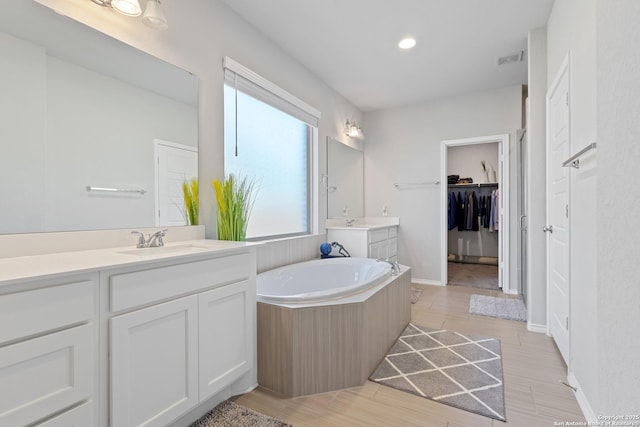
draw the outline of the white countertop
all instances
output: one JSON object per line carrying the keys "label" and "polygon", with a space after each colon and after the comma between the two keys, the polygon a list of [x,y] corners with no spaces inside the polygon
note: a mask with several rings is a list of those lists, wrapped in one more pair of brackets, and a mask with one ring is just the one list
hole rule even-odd
{"label": "white countertop", "polygon": [[395,217],[366,217],[362,218],[353,218],[356,222],[350,226],[346,226],[346,218],[337,218],[327,219],[325,228],[328,230],[372,230],[397,226],[399,226],[399,218]]}
{"label": "white countertop", "polygon": [[154,248],[138,249],[132,246],[58,253],[0,259],[0,287],[35,279],[42,279],[53,278],[61,275],[96,271],[115,267],[140,265],[151,262],[183,258],[194,257],[205,254],[228,252],[232,253],[251,246],[256,246],[260,243],[207,240],[202,239],[169,243],[162,247]]}
{"label": "white countertop", "polygon": [[385,228],[394,227],[398,225],[378,224],[357,224],[350,226],[345,225],[339,226],[327,226],[326,229],[329,230],[361,230],[365,231],[378,229]]}

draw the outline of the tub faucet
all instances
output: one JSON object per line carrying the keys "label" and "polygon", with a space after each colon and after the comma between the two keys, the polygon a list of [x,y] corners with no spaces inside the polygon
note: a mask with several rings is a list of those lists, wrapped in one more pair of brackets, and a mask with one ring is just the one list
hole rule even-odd
{"label": "tub faucet", "polygon": [[392,275],[397,276],[400,272],[400,266],[397,262],[393,261],[391,261],[388,259],[378,259],[375,261],[380,262],[384,262],[388,263],[391,267],[391,271]]}
{"label": "tub faucet", "polygon": [[347,250],[345,249],[343,245],[342,245],[338,242],[333,242],[332,241],[331,246],[334,247],[340,248],[339,249],[338,253],[344,257],[349,257],[351,256]]}

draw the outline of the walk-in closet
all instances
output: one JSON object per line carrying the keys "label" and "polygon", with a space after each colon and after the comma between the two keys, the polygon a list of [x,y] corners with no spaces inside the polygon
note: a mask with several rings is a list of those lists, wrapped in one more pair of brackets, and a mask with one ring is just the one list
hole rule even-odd
{"label": "walk-in closet", "polygon": [[497,142],[448,147],[447,156],[447,255],[447,285],[462,286],[500,290],[498,265],[500,240],[499,235],[501,231],[499,210],[500,202],[500,191],[498,171],[499,147]]}

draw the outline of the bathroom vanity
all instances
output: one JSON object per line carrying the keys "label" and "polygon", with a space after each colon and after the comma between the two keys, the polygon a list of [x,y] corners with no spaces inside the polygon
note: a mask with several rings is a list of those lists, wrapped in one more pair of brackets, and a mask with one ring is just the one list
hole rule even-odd
{"label": "bathroom vanity", "polygon": [[398,231],[399,223],[398,218],[384,217],[380,218],[360,218],[347,227],[346,219],[327,219],[326,225],[327,231],[327,238],[330,243],[336,241],[344,246],[351,256],[356,257],[363,257],[379,259],[386,259],[397,262]]}
{"label": "bathroom vanity", "polygon": [[255,247],[247,243],[198,240],[149,249],[115,248],[0,259],[0,425],[81,426],[164,426],[183,418],[192,421],[229,396],[247,391],[257,385],[256,358],[255,304],[256,256]]}

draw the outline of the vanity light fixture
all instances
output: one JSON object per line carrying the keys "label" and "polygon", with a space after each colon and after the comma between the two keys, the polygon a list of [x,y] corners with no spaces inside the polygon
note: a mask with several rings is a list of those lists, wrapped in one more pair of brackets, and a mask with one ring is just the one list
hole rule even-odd
{"label": "vanity light fixture", "polygon": [[143,23],[148,26],[154,29],[163,30],[168,28],[168,24],[164,13],[162,9],[160,0],[147,0],[145,11],[143,15]]}
{"label": "vanity light fixture", "polygon": [[[161,0],[147,0],[145,10],[142,17],[143,23],[151,28],[158,30],[163,30],[168,28],[167,20],[161,5]],[[142,10],[139,0],[89,0],[94,3],[106,7],[110,7],[122,14],[133,17],[139,16],[142,14]]]}
{"label": "vanity light fixture", "polygon": [[138,0],[112,0],[111,5],[115,10],[127,16],[139,16],[142,12],[140,5]]}
{"label": "vanity light fixture", "polygon": [[416,44],[417,43],[415,39],[411,37],[408,37],[403,39],[398,43],[398,47],[401,49],[405,50],[413,48]]}
{"label": "vanity light fixture", "polygon": [[357,138],[363,138],[364,136],[363,132],[361,128],[355,121],[351,121],[347,120],[345,126],[345,134],[350,137]]}

